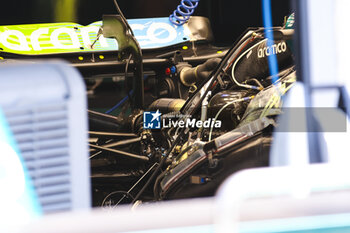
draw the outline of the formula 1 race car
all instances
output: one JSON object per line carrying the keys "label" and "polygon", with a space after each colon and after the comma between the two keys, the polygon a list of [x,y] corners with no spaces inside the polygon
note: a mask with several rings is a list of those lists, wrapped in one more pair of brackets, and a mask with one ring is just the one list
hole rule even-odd
{"label": "formula 1 race car", "polygon": [[[180,53],[174,53],[174,61],[170,77],[178,82],[181,94],[174,98],[158,98],[143,109],[134,106],[131,113],[121,113],[117,118],[90,111],[90,130],[96,131],[90,134],[94,140],[90,143],[91,151],[95,205],[110,206],[139,201],[150,201],[207,196],[213,195],[223,180],[232,173],[247,168],[269,166],[269,150],[271,145],[273,128],[276,124],[276,118],[281,112],[281,96],[288,91],[296,80],[296,74],[290,43],[293,30],[286,27],[273,28],[274,40],[272,44],[267,41],[264,28],[249,28],[226,54],[223,58],[218,57],[208,58],[204,63],[194,67],[183,59],[176,60]],[[273,55],[277,57],[279,69],[278,80],[273,82],[273,77],[269,75],[268,57]],[[142,100],[143,92],[133,96],[133,101],[140,106],[144,104]],[[133,82],[143,82],[142,76]]]}
{"label": "formula 1 race car", "polygon": [[[201,17],[192,17],[183,25],[174,26],[167,18],[127,20],[120,16],[105,15],[102,22],[97,22],[85,27],[77,24],[50,24],[7,26],[0,26],[1,62],[14,62],[26,60],[56,58],[64,59],[79,70],[85,79],[89,104],[89,138],[93,200],[94,206],[112,206],[140,201],[153,201],[214,195],[218,187],[226,177],[237,171],[247,168],[268,166],[272,134],[277,123],[276,119],[281,113],[282,97],[292,86],[296,79],[291,40],[293,33],[293,14],[284,26],[268,29],[274,35],[274,40],[267,39],[265,28],[248,28],[231,48],[213,46],[211,42],[213,37],[208,19]],[[271,55],[277,57],[279,72],[277,76],[271,75],[268,60]]]}

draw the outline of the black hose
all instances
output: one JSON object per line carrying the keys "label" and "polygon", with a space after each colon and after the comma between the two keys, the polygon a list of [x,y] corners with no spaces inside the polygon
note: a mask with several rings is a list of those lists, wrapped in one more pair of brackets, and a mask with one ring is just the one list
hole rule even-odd
{"label": "black hose", "polygon": [[135,203],[143,193],[145,190],[150,184],[153,179],[159,171],[160,169],[164,164],[166,160],[166,157],[163,157],[159,165],[156,169],[152,174],[150,178],[148,179],[146,183],[139,192],[138,192],[133,201],[133,203]]}
{"label": "black hose", "polygon": [[138,192],[133,201],[133,203],[135,203],[143,193],[148,186],[149,186],[151,182],[158,173],[163,166],[167,159],[169,155],[173,150],[175,147],[179,142],[182,137],[182,135],[185,131],[185,127],[180,133],[170,148],[167,152],[165,156],[163,156],[160,162],[158,167],[156,169],[152,174],[151,176],[146,183],[139,192]]}
{"label": "black hose", "polygon": [[112,131],[117,131],[121,128],[119,127],[125,124],[125,122],[121,118],[114,116],[97,112],[89,110],[88,111],[89,125],[89,129],[92,131],[109,131],[114,132]]}
{"label": "black hose", "polygon": [[130,102],[130,107],[133,108],[133,100],[130,94],[130,91],[128,90],[127,81],[128,68],[131,60],[132,58],[132,54],[130,54],[125,67],[125,76],[124,76],[125,78],[124,82],[125,90],[127,91],[127,95]]}
{"label": "black hose", "polygon": [[165,171],[163,172],[158,176],[156,180],[153,188],[154,196],[155,200],[159,200],[160,198],[160,196],[158,194],[158,186],[160,185],[158,185],[161,179],[165,176],[168,171]]}
{"label": "black hose", "polygon": [[180,79],[183,84],[187,86],[191,86],[197,83],[199,83],[208,78],[209,76],[216,68],[221,61],[223,59],[217,58],[213,58],[211,59],[210,59],[204,63],[193,68],[188,68],[184,67],[180,73]]}
{"label": "black hose", "polygon": [[[237,44],[228,51],[225,56],[221,61],[215,72],[214,70],[210,76],[214,77],[209,85],[209,87],[212,87],[215,82],[216,81],[219,74],[221,73],[224,66],[225,65],[226,65],[229,59],[236,50],[237,49],[248,39],[248,37],[242,36],[241,38],[237,40]],[[210,88],[208,88],[201,98],[200,100],[194,108],[191,115],[194,113],[196,108],[201,105],[202,102],[206,96]],[[196,95],[206,83],[204,82],[203,82],[197,87],[197,91],[194,93],[193,93],[192,97]],[[180,112],[184,113],[183,112],[187,107],[188,103],[190,103],[192,102],[192,98],[188,99],[183,107],[180,111]],[[265,31],[262,29],[260,29],[256,31],[254,32],[256,33]]]}
{"label": "black hose", "polygon": [[[206,96],[209,90],[215,87],[214,84],[223,67],[227,62],[232,55],[236,48],[242,44],[244,40],[243,39],[245,37],[241,37],[237,45],[231,48],[224,59],[222,60],[218,69],[214,72],[213,73],[213,77],[214,77],[211,82],[208,89],[206,90],[204,94],[194,107],[190,115],[193,115],[196,111],[198,107],[199,107]],[[182,129],[180,133],[165,156],[162,159],[159,165],[152,175],[143,187],[135,197],[135,198],[132,203],[135,203],[149,185],[153,179],[159,171],[164,164],[167,158],[172,151],[178,143],[182,137],[182,135],[185,131],[185,127],[184,129]],[[186,103],[183,107],[180,112],[183,112],[187,107],[188,103],[189,103],[193,100],[191,99],[186,102]],[[197,89],[196,93],[194,93],[194,95],[203,87],[205,82],[203,82]],[[262,29],[255,31],[258,32],[263,31],[263,29]]]}
{"label": "black hose", "polygon": [[[152,175],[143,187],[135,197],[135,198],[133,201],[134,204],[139,198],[145,190],[150,184],[151,182],[164,164],[169,155],[173,150],[175,147],[179,142],[182,137],[184,132],[185,132],[186,128],[183,128],[164,157],[161,160],[159,165]],[[208,89],[201,99],[193,109],[190,115],[193,115],[195,112],[197,108],[202,102],[209,90],[209,87]],[[216,78],[214,78],[211,82],[209,86],[213,86],[214,83],[218,75],[221,71],[219,68],[215,73],[214,75]],[[221,66],[227,62],[228,58],[226,58],[226,61],[222,61]],[[185,108],[186,106],[182,107]]]}
{"label": "black hose", "polygon": [[[156,180],[154,186],[153,190],[155,199],[158,200],[160,198],[158,194],[158,185],[160,181],[165,175],[168,172],[166,171],[165,171],[159,175]],[[183,150],[176,158],[175,160],[177,160],[191,149],[192,149],[192,146],[189,146]]]}
{"label": "black hose", "polygon": [[133,30],[132,29],[125,17],[120,8],[117,2],[117,0],[114,0],[114,3],[117,10],[124,22],[126,26],[127,26],[129,31],[130,31],[131,35],[134,36]]}

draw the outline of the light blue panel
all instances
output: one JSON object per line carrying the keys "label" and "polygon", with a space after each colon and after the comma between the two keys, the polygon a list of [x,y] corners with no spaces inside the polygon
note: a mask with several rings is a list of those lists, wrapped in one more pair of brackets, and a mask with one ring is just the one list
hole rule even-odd
{"label": "light blue panel", "polygon": [[147,230],[143,231],[127,232],[128,233],[214,233],[214,226],[212,225],[205,225],[201,226],[195,226],[183,227],[175,228],[161,229]]}
{"label": "light blue panel", "polygon": [[320,232],[325,233],[332,232],[341,233],[350,232],[350,214],[335,214],[333,215],[314,216],[304,217],[300,217],[281,219],[264,220],[260,221],[248,222],[240,223],[239,233],[303,233]]}
{"label": "light blue panel", "polygon": [[[174,45],[181,43],[190,41],[190,35],[189,31],[186,31],[184,26],[175,26],[170,22],[168,17],[163,18],[155,18],[137,19],[133,19],[127,20],[133,30],[134,34],[140,45],[142,49],[150,49],[161,48]],[[118,48],[116,41],[113,39],[106,39],[109,45],[108,50],[117,50]],[[102,22],[99,21],[88,26],[102,26]],[[96,48],[98,51],[98,43]],[[94,33],[93,36],[97,36]]]}
{"label": "light blue panel", "polygon": [[[0,211],[1,220],[4,221],[0,226],[2,230],[6,223],[10,224],[14,220],[19,223],[37,217],[41,215],[41,209],[36,195],[32,186],[31,180],[29,176],[23,160],[17,147],[16,143],[4,116],[2,111],[0,109],[0,184],[1,188],[0,199],[1,206]],[[27,219],[22,219],[24,215]]]}

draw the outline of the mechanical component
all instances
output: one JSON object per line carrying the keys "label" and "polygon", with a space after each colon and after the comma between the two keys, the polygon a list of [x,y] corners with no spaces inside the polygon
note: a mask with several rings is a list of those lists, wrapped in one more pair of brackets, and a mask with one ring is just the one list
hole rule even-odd
{"label": "mechanical component", "polygon": [[[288,69],[294,65],[294,61],[293,56],[291,50],[285,40],[275,40],[272,46],[268,46],[267,39],[258,39],[252,46],[240,54],[234,63],[232,67],[232,78],[237,85],[240,86],[245,87],[244,81],[255,78],[262,80],[267,78],[270,74],[269,72],[268,57],[275,53],[277,58],[279,66],[279,70]],[[280,33],[276,33],[277,37],[281,37]]]}
{"label": "mechanical component", "polygon": [[[283,43],[285,34],[278,32],[280,28],[274,28],[277,42],[276,46],[268,48],[263,29],[249,30],[228,53],[223,59],[211,59],[193,68],[187,63],[182,60],[178,52],[168,53],[161,56],[174,56],[175,63],[169,59],[168,63],[162,66],[158,66],[158,71],[149,78],[146,89],[158,98],[162,96],[170,96],[177,92],[175,78],[179,77],[181,83],[194,89],[187,100],[170,98],[160,98],[153,102],[146,110],[154,112],[159,110],[162,114],[159,122],[164,126],[159,130],[143,124],[143,110],[132,111],[128,118],[121,121],[122,125],[118,134],[132,131],[134,136],[121,139],[111,134],[114,130],[106,130],[108,138],[104,135],[99,135],[95,132],[93,136],[99,136],[98,140],[92,141],[91,152],[95,166],[94,170],[98,172],[102,170],[101,165],[105,164],[113,175],[118,177],[118,182],[110,182],[111,186],[118,184],[118,188],[111,188],[104,192],[105,196],[115,190],[128,190],[129,184],[137,182],[152,164],[157,163],[145,180],[138,185],[131,194],[136,196],[129,196],[130,192],[121,192],[109,203],[117,204],[120,200],[132,202],[195,197],[212,195],[223,180],[231,174],[245,168],[268,166],[268,155],[271,141],[275,118],[281,111],[265,114],[269,109],[280,110],[275,101],[275,92],[284,94],[295,79],[284,77],[292,74],[294,69],[290,68],[293,58],[288,47]],[[281,71],[278,85],[272,85],[267,66],[267,57],[275,52],[281,63]],[[125,179],[119,177],[125,170],[125,174],[131,171],[138,172],[135,176],[128,175]],[[159,115],[152,120],[159,121]],[[122,152],[131,151],[128,155]],[[141,158],[135,158],[139,153]],[[218,120],[220,126],[215,125]]]}
{"label": "mechanical component", "polygon": [[124,123],[122,118],[121,120],[121,118],[105,114],[89,110],[88,112],[89,120],[89,127],[91,131],[111,131],[118,130],[120,126]]}
{"label": "mechanical component", "polygon": [[178,112],[183,106],[185,102],[185,100],[181,99],[173,99],[161,98],[163,99],[159,99],[152,103],[149,108],[149,111],[154,111],[158,110],[164,114],[166,113],[173,112]]}
{"label": "mechanical component", "polygon": [[159,83],[158,91],[158,95],[160,98],[173,97],[176,95],[176,88],[173,81],[169,78],[166,78]]}
{"label": "mechanical component", "polygon": [[144,156],[136,155],[131,153],[118,150],[108,148],[108,147],[99,146],[91,144],[88,145],[92,148],[93,148],[114,153],[120,155],[135,159],[137,159],[143,161],[149,161],[149,158]]}
{"label": "mechanical component", "polygon": [[199,83],[207,79],[212,71],[216,68],[221,61],[221,59],[219,58],[214,58],[209,60],[203,64],[196,66],[198,67],[191,68],[188,65],[184,64],[179,64],[177,68],[179,70],[180,74],[180,79],[181,81],[184,85],[189,87],[195,85],[193,84]]}
{"label": "mechanical component", "polygon": [[114,38],[118,41],[119,53],[121,59],[127,59],[131,53],[136,66],[135,74],[133,82],[133,86],[135,101],[135,108],[142,109],[144,108],[144,86],[143,73],[142,52],[140,46],[135,37],[127,33],[128,28],[121,16],[109,15],[103,15],[103,33],[104,37],[109,38]]}
{"label": "mechanical component", "polygon": [[[214,118],[221,109],[227,104],[232,102],[243,98],[249,95],[249,90],[226,90],[221,92],[220,92],[213,96],[210,101],[208,107],[208,118]],[[217,120],[222,121],[222,128],[229,130],[236,128],[240,121],[246,109],[248,102],[244,101],[239,101],[227,106],[220,114]]]}

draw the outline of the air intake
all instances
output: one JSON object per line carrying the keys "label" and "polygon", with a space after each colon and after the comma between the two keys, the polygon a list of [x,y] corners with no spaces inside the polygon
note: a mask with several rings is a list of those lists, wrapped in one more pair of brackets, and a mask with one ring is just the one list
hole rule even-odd
{"label": "air intake", "polygon": [[32,179],[44,213],[49,213],[88,208],[90,207],[90,178],[87,145],[87,111],[85,88],[80,75],[77,71],[65,64],[59,63],[23,63],[19,64],[1,64],[0,69],[0,104],[3,111],[13,133],[26,166]]}

